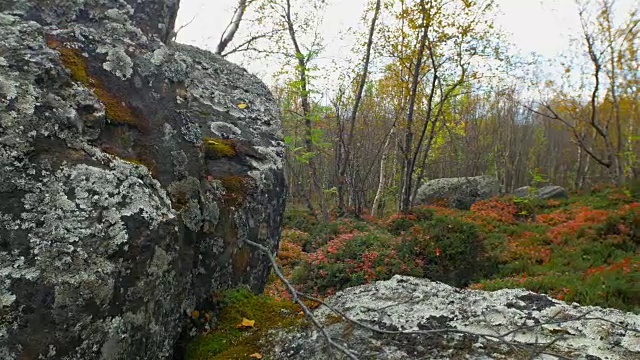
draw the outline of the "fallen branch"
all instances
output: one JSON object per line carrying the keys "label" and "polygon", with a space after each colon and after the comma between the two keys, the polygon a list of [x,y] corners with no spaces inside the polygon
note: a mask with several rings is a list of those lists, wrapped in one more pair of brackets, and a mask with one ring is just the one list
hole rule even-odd
{"label": "fallen branch", "polygon": [[276,259],[269,249],[262,245],[249,240],[245,240],[246,243],[257,248],[266,255],[267,255],[277,276],[287,288],[292,297],[292,301],[300,306],[305,316],[322,334],[328,346],[329,354],[333,348],[337,349],[341,352],[353,360],[360,360],[350,351],[341,345],[334,342],[324,328],[315,317],[305,303],[298,296],[299,292],[295,289],[281,271],[276,261]]}

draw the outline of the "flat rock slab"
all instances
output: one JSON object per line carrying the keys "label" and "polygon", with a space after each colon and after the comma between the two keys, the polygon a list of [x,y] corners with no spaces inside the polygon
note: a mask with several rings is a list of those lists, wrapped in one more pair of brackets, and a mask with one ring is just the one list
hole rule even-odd
{"label": "flat rock slab", "polygon": [[[555,354],[574,359],[640,360],[640,315],[617,310],[568,304],[548,297],[521,289],[507,289],[491,292],[476,290],[461,290],[438,282],[403,276],[395,276],[389,280],[347,289],[329,298],[326,302],[351,318],[372,327],[390,332],[385,334],[372,331],[339,318],[323,306],[314,312],[333,339],[351,350],[361,359],[529,359],[533,349],[544,350],[547,354],[537,355],[535,359],[556,359]],[[300,332],[276,332],[266,345],[270,350],[270,359],[330,359],[322,336],[316,329],[310,328]],[[497,338],[497,334],[506,334],[501,339],[514,345],[509,345]],[[348,358],[334,350],[337,359]],[[453,329],[450,333],[438,331],[437,329]],[[410,334],[397,334],[393,332],[406,332]],[[467,334],[460,331],[487,336]]]}

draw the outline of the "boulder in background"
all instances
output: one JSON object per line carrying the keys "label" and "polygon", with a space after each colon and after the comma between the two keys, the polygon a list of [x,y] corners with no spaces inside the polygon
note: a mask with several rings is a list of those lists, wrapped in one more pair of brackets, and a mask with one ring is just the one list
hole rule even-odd
{"label": "boulder in background", "polygon": [[501,184],[495,177],[489,176],[478,176],[476,177],[444,178],[431,180],[424,183],[419,189],[416,196],[415,204],[420,205],[425,205],[437,203],[442,203],[451,208],[466,210],[470,208],[473,203],[500,195]]}

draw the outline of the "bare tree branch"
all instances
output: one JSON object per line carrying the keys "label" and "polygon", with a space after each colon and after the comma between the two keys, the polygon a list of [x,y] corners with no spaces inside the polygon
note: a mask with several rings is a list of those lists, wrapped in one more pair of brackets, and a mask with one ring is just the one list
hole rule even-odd
{"label": "bare tree branch", "polygon": [[352,360],[358,360],[358,358],[350,351],[341,345],[336,343],[329,335],[305,303],[298,297],[299,293],[287,279],[281,271],[276,261],[275,257],[269,249],[262,245],[249,240],[245,240],[246,243],[258,249],[268,257],[278,278],[282,281],[291,295],[292,301],[300,306],[305,316],[322,334],[328,346],[329,352],[333,348],[337,349]]}
{"label": "bare tree branch", "polygon": [[218,44],[216,48],[215,53],[221,56],[228,45],[233,39],[235,35],[239,28],[240,23],[245,13],[247,8],[248,2],[247,0],[238,0],[238,4],[235,11],[233,16],[230,22],[225,29]]}

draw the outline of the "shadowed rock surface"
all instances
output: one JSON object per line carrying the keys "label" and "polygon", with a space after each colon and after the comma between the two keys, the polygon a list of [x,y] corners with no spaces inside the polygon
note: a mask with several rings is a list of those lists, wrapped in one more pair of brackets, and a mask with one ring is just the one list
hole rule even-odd
{"label": "shadowed rock surface", "polygon": [[242,241],[247,238],[276,250],[285,194],[282,166],[283,148],[278,110],[266,86],[241,68],[207,52],[189,46],[165,44],[170,37],[178,6],[178,0],[82,0],[36,1],[0,1],[0,359],[170,359],[191,310],[207,308],[212,292],[242,284],[261,292],[269,269],[268,260]]}
{"label": "shadowed rock surface", "polygon": [[491,176],[477,176],[475,177],[445,178],[431,180],[424,183],[419,189],[416,195],[416,204],[420,205],[440,203],[449,207],[464,210],[468,210],[473,203],[500,195],[500,182],[495,178]]}
{"label": "shadowed rock surface", "polygon": [[[592,360],[640,360],[640,315],[609,309],[569,304],[522,289],[507,289],[491,292],[458,289],[438,282],[398,275],[389,280],[346,289],[329,298],[326,303],[345,313],[351,318],[378,329],[393,331],[425,331],[447,328],[491,335],[511,333],[503,339],[519,345],[538,345],[539,349],[573,359]],[[333,339],[356,353],[360,359],[393,360],[429,359],[438,360],[461,359],[530,359],[531,352],[526,349],[509,346],[499,340],[459,333],[448,333],[400,335],[376,333],[338,318],[324,306],[314,312]],[[276,360],[293,359],[307,360],[342,359],[348,358],[334,350],[335,357],[328,356],[323,336],[316,329],[297,330],[274,332],[265,346],[269,351],[268,358]],[[534,359],[558,359],[549,355],[539,355]],[[588,321],[585,317],[602,319]],[[547,347],[543,344],[556,341]]]}

